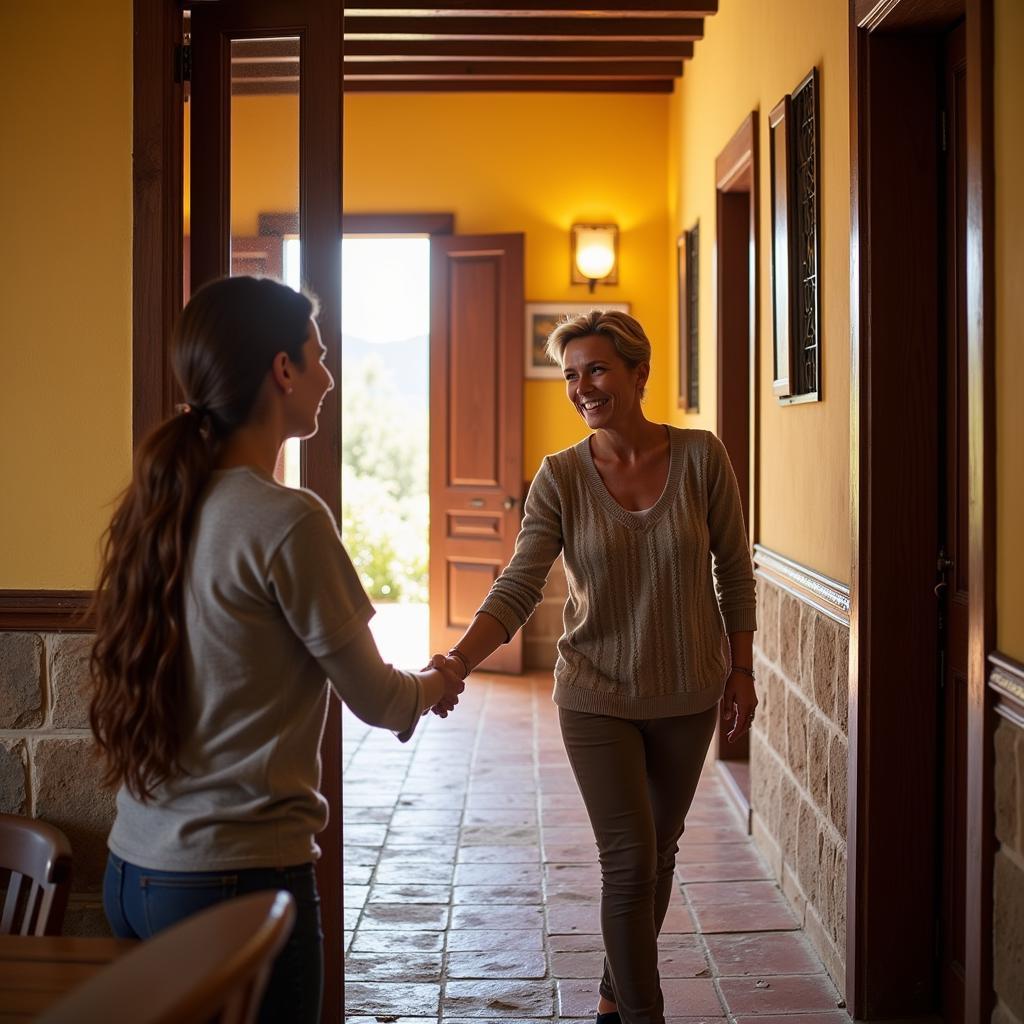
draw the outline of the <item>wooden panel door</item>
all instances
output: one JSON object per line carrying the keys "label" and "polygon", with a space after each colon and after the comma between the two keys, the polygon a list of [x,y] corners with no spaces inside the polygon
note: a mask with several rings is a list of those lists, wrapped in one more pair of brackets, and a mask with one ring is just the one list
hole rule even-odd
{"label": "wooden panel door", "polygon": [[[430,423],[430,639],[432,651],[445,651],[461,636],[497,575],[511,558],[521,518],[522,454],[523,235],[434,237],[431,242]],[[482,664],[488,670],[513,673],[522,672],[521,632]]]}
{"label": "wooden panel door", "polygon": [[[319,326],[327,354],[325,361],[335,380],[340,380],[341,331],[342,47],[342,5],[332,0],[223,0],[191,6],[192,69],[191,92],[191,275],[193,288],[230,272],[232,43],[242,39],[285,39],[297,42],[299,51],[298,228],[301,241],[301,281],[320,298]],[[341,1022],[344,1013],[341,773],[341,726],[339,705],[332,701],[322,744],[322,791],[330,806],[330,823],[317,839],[322,852],[317,871],[324,939],[325,976],[322,1021]],[[340,512],[340,387],[325,396],[318,435],[302,444],[302,483],[322,496],[337,518]]]}

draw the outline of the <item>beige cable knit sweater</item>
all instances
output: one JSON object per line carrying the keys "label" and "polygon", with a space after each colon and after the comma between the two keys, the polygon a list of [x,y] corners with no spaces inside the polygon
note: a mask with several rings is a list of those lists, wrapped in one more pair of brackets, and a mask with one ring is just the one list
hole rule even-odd
{"label": "beige cable knit sweater", "polygon": [[479,610],[497,618],[511,636],[524,625],[538,604],[552,562],[563,551],[569,590],[555,671],[554,702],[565,709],[638,719],[700,713],[721,699],[727,671],[721,631],[732,632],[756,630],[755,586],[736,479],[723,444],[710,432],[670,427],[670,466],[665,490],[647,516],[635,515],[617,503],[605,487],[591,457],[589,438],[544,459],[530,489],[513,558],[494,584]]}

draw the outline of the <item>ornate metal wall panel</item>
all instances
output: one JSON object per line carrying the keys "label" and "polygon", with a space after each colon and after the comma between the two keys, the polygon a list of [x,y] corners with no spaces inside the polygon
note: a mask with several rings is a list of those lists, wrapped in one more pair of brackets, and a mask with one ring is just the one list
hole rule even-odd
{"label": "ornate metal wall panel", "polygon": [[794,394],[820,395],[819,278],[819,175],[817,72],[815,68],[795,91],[792,98],[793,166],[794,173],[795,227],[791,240],[795,250],[794,254],[796,322],[794,328],[795,381]]}

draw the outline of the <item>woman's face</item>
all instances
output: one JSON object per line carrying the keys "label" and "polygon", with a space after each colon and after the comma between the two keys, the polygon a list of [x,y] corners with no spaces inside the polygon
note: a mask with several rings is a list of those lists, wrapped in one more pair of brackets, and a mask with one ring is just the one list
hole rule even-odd
{"label": "woman's face", "polygon": [[324,397],[334,386],[334,380],[324,362],[327,351],[322,343],[318,326],[311,318],[307,336],[302,349],[303,363],[301,367],[296,366],[293,378],[293,391],[289,398],[289,435],[304,438],[314,435],[318,428],[318,417]]}
{"label": "woman's face", "polygon": [[646,363],[630,368],[618,353],[610,340],[602,335],[583,336],[570,342],[563,348],[563,374],[565,379],[567,396],[591,429],[614,426],[632,416],[639,407],[642,391],[647,375]]}

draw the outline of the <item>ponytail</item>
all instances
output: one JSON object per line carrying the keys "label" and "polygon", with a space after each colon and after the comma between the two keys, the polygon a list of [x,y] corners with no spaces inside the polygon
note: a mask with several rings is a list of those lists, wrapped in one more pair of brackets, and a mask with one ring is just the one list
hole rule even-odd
{"label": "ponytail", "polygon": [[137,450],[132,481],[120,500],[104,539],[101,572],[92,605],[97,633],[90,660],[93,689],[89,721],[104,762],[107,785],[123,784],[136,799],[150,800],[157,786],[181,771],[180,754],[187,725],[185,717],[187,683],[184,590],[193,525],[199,497],[209,482],[221,442],[248,419],[276,352],[284,351],[301,366],[302,349],[316,305],[311,299],[269,279],[239,278],[216,281],[199,290],[185,309],[176,335],[175,372],[190,402],[146,436]]}
{"label": "ponytail", "polygon": [[90,659],[93,679],[118,680],[118,686],[97,686],[90,709],[90,724],[106,763],[105,782],[111,786],[123,782],[132,794],[143,800],[150,798],[154,787],[179,770],[184,695],[184,578],[196,500],[208,481],[213,466],[209,438],[196,412],[181,412],[155,429],[139,447],[133,478],[114,515],[105,538],[102,569],[92,608],[100,625]]}

